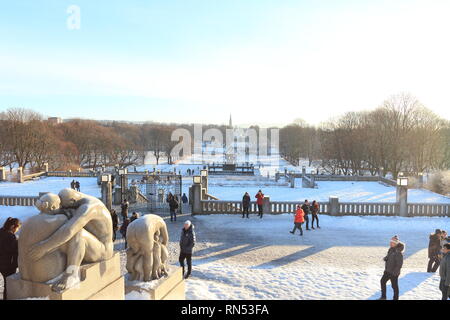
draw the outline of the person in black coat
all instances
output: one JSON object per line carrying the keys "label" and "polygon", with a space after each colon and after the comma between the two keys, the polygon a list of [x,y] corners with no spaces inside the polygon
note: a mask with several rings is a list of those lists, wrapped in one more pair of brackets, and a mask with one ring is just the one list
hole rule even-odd
{"label": "person in black coat", "polygon": [[130,220],[129,218],[125,218],[123,221],[122,226],[121,224],[120,232],[122,236],[125,240],[125,249],[127,249],[127,244],[126,237],[128,225],[130,224]]}
{"label": "person in black coat", "polygon": [[80,182],[78,181],[76,181],[75,184],[76,191],[80,192]]}
{"label": "person in black coat", "polygon": [[430,234],[429,239],[428,254],[429,260],[427,270],[428,273],[432,272],[432,273],[436,272],[440,264],[440,260],[439,257],[441,249],[441,230],[436,228],[435,233]]}
{"label": "person in black coat", "polygon": [[385,270],[382,277],[380,281],[381,287],[381,296],[378,300],[386,300],[386,285],[387,281],[391,281],[392,288],[394,292],[393,300],[399,300],[399,293],[398,278],[400,274],[403,263],[403,253],[405,246],[401,241],[400,243],[398,236],[394,236],[390,242],[390,248],[386,256],[383,260],[385,261]]}
{"label": "person in black coat", "polygon": [[188,202],[188,198],[184,192],[181,199],[183,204],[187,204]]}
{"label": "person in black coat", "polygon": [[306,228],[306,230],[312,230],[310,229],[309,228],[309,221],[310,205],[308,200],[305,200],[305,201],[301,208],[304,212],[304,217]]}
{"label": "person in black coat", "polygon": [[127,199],[126,199],[122,202],[121,207],[121,214],[124,221],[128,216],[128,212],[129,204]]}
{"label": "person in black coat", "polygon": [[111,210],[111,214],[113,230],[113,241],[117,240],[116,239],[116,233],[118,230],[119,221],[118,216],[115,210]]}
{"label": "person in black coat", "polygon": [[3,299],[6,300],[7,296],[6,278],[11,275],[15,273],[18,266],[18,242],[15,234],[19,229],[21,225],[20,219],[8,217],[3,226],[0,230],[0,272],[3,276],[4,284]]}
{"label": "person in black coat", "polygon": [[130,219],[130,223],[138,219],[139,218],[139,214],[137,212],[133,212]]}
{"label": "person in black coat", "polygon": [[249,208],[251,200],[250,196],[248,192],[246,192],[243,197],[242,203],[243,209],[242,217],[243,219],[246,213],[246,217],[249,218]]}
{"label": "person in black coat", "polygon": [[[180,243],[180,251],[179,262],[182,268],[183,273],[185,280],[190,276],[192,269],[192,259],[193,247],[195,246],[196,238],[193,224],[188,219],[184,224],[181,233],[180,240],[179,245]],[[185,276],[184,274],[185,271],[184,266],[184,260],[186,260],[188,266],[188,270]]]}
{"label": "person in black coat", "polygon": [[442,293],[442,300],[446,300],[449,298],[450,292],[450,243],[445,243],[447,244],[444,244],[442,249],[443,253],[442,263],[441,263],[439,271],[440,277],[440,282],[439,287]]}
{"label": "person in black coat", "polygon": [[170,217],[171,221],[176,221],[176,211],[179,207],[179,203],[176,197],[169,193],[168,199],[170,212]]}

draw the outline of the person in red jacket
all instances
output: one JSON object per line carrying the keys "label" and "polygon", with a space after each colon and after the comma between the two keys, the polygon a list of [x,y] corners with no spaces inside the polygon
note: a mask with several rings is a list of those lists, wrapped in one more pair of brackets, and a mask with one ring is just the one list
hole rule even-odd
{"label": "person in red jacket", "polygon": [[263,203],[264,195],[261,190],[259,190],[255,197],[257,200],[258,211],[259,211],[258,215],[261,219],[263,216]]}
{"label": "person in red jacket", "polygon": [[294,234],[296,229],[299,229],[300,231],[300,236],[304,235],[303,234],[303,232],[302,227],[301,227],[305,220],[304,217],[304,212],[300,205],[297,205],[297,208],[295,213],[294,224],[294,228],[290,233]]}

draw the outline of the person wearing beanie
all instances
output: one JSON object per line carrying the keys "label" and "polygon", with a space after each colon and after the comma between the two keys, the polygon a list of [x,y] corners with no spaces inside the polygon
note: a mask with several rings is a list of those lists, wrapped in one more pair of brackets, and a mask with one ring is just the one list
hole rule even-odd
{"label": "person wearing beanie", "polygon": [[393,300],[399,300],[399,293],[398,278],[400,274],[403,263],[403,252],[406,246],[402,243],[397,235],[396,235],[390,239],[390,247],[386,256],[383,260],[385,261],[385,269],[382,277],[380,281],[381,287],[381,296],[378,300],[386,300],[386,285],[387,281],[391,281],[392,288],[394,293]]}
{"label": "person wearing beanie", "polygon": [[440,264],[440,260],[439,257],[441,250],[441,233],[442,233],[440,229],[436,229],[434,233],[430,234],[429,239],[428,254],[429,260],[427,270],[427,272],[432,273],[436,272]]}
{"label": "person wearing beanie", "polygon": [[[196,238],[193,225],[190,220],[185,221],[185,222],[181,232],[180,241],[180,251],[179,262],[182,268],[184,278],[186,279],[190,276],[192,268],[192,259],[193,247],[195,246]],[[184,260],[186,260],[188,268],[186,275],[185,274],[184,264]]]}

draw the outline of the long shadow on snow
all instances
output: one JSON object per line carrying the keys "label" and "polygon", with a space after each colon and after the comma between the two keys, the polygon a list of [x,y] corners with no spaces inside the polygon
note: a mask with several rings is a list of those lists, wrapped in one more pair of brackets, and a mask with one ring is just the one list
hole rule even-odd
{"label": "long shadow on snow", "polygon": [[[433,273],[421,272],[410,272],[404,276],[399,278],[398,282],[399,284],[400,297],[406,293],[418,287],[422,283],[433,276]],[[393,295],[392,287],[389,281],[386,287],[387,298],[391,299]],[[378,299],[381,295],[381,289],[377,292],[375,294],[368,298],[368,300],[373,300]]]}

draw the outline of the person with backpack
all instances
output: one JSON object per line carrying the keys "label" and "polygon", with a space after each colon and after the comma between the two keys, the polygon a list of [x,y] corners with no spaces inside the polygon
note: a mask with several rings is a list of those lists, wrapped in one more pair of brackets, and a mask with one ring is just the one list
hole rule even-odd
{"label": "person with backpack", "polygon": [[255,197],[257,200],[258,211],[258,215],[261,219],[263,216],[263,203],[264,195],[261,190],[259,190]]}
{"label": "person with backpack", "polygon": [[317,228],[320,229],[318,215],[320,207],[319,203],[315,200],[314,200],[310,208],[312,219],[311,224],[311,228],[314,229],[314,222],[315,220],[317,224]]}
{"label": "person with backpack", "polygon": [[310,229],[309,228],[309,216],[308,216],[310,212],[310,208],[309,201],[306,199],[304,203],[301,207],[304,213],[304,217],[306,225],[306,230],[312,230]]}
{"label": "person with backpack", "polygon": [[382,277],[380,281],[381,287],[381,296],[378,300],[386,300],[386,285],[387,281],[391,281],[392,288],[394,293],[393,300],[399,300],[399,291],[398,280],[403,264],[403,253],[405,246],[399,239],[397,235],[396,235],[390,239],[390,247],[386,256],[383,260],[385,261],[385,269]]}
{"label": "person with backpack", "polygon": [[304,222],[304,212],[300,205],[297,205],[297,208],[295,213],[294,224],[294,228],[290,233],[294,234],[296,229],[299,229],[301,237],[303,234],[302,225]]}
{"label": "person with backpack", "polygon": [[6,278],[11,275],[16,273],[18,265],[18,241],[15,235],[21,226],[20,220],[16,218],[8,217],[3,226],[0,230],[0,273],[2,274],[4,282],[3,300],[7,300],[7,293]]}
{"label": "person with backpack", "polygon": [[251,200],[250,196],[248,192],[246,192],[243,197],[242,202],[243,211],[242,212],[242,217],[243,219],[246,214],[247,219],[248,217],[249,219],[249,208]]}

